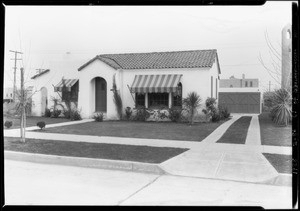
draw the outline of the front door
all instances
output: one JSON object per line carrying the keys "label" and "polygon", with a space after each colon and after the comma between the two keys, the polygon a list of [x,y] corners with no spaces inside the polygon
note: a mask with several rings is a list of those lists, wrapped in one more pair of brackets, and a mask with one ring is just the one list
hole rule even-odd
{"label": "front door", "polygon": [[98,112],[106,112],[107,108],[106,97],[107,99],[107,86],[106,81],[102,78],[98,77],[96,78],[95,79],[95,111]]}

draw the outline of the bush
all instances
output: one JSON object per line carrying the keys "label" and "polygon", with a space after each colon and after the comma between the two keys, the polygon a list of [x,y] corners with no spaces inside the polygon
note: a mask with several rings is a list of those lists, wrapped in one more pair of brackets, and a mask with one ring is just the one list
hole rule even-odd
{"label": "bush", "polygon": [[182,119],[182,109],[177,109],[171,108],[168,110],[169,114],[169,119],[173,122],[180,122]]}
{"label": "bush", "polygon": [[230,112],[229,112],[227,107],[219,105],[219,110],[220,118],[221,120],[229,118],[230,114]]}
{"label": "bush", "polygon": [[45,110],[44,117],[51,117],[51,113],[50,109],[46,108],[48,109]]}
{"label": "bush", "polygon": [[74,121],[79,120],[83,119],[82,118],[80,112],[80,110],[79,112],[76,108],[75,110],[71,110],[70,113],[70,120]]}
{"label": "bush", "polygon": [[275,91],[271,98],[272,102],[271,115],[270,113],[273,123],[274,121],[277,125],[286,126],[291,122],[292,118],[292,97],[290,92],[285,89],[279,89]]}
{"label": "bush", "polygon": [[67,110],[62,112],[64,113],[63,114],[65,118],[70,119],[71,117],[71,112]]}
{"label": "bush", "polygon": [[150,112],[146,110],[148,109],[145,108],[138,108],[136,112],[136,114],[134,118],[135,121],[146,121],[150,116]]}
{"label": "bush", "polygon": [[95,121],[100,122],[104,121],[103,120],[103,113],[101,112],[97,113],[93,116],[93,119],[95,119]]}
{"label": "bush", "polygon": [[5,121],[4,126],[8,129],[13,125],[12,121],[7,121],[9,120]]}
{"label": "bush", "polygon": [[216,99],[214,98],[207,98],[207,100],[205,102],[206,109],[201,110],[203,111],[203,112],[206,116],[207,121],[218,122],[220,119],[220,115],[218,110],[216,106]]}
{"label": "bush", "polygon": [[42,131],[43,127],[44,129],[46,125],[44,121],[40,121],[42,122],[38,122],[37,125]]}
{"label": "bush", "polygon": [[130,119],[132,115],[132,109],[130,107],[126,107],[125,112],[125,116],[126,120],[130,120]]}
{"label": "bush", "polygon": [[55,109],[51,112],[51,117],[54,118],[58,118],[61,113],[61,110]]}
{"label": "bush", "polygon": [[197,108],[200,107],[202,99],[201,98],[196,92],[192,92],[188,93],[187,97],[183,99],[183,105],[185,109],[189,114],[189,118],[190,124],[193,124],[194,120],[195,113],[197,112]]}

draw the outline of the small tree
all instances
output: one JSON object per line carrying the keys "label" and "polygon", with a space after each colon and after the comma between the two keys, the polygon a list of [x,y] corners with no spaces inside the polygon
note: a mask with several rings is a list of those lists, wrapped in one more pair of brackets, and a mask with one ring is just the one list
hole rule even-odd
{"label": "small tree", "polygon": [[202,99],[201,98],[196,92],[190,92],[187,97],[183,99],[183,104],[184,108],[188,111],[189,115],[189,121],[191,125],[194,123],[194,116],[197,111],[197,108],[200,107]]}

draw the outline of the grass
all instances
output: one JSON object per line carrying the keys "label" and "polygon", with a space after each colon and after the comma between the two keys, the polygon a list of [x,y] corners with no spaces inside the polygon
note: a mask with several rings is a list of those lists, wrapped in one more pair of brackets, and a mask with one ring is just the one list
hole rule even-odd
{"label": "grass", "polygon": [[104,136],[125,137],[136,138],[155,139],[178,140],[192,141],[196,141],[200,142],[224,122],[214,123],[196,123],[191,126],[185,123],[163,122],[145,122],[123,121],[105,121],[103,122],[91,122],[73,125],[51,128],[46,128],[43,132],[84,135]]}
{"label": "grass", "polygon": [[[61,118],[56,118],[44,117],[40,117],[28,116],[26,119],[26,127],[35,126],[36,126],[37,122],[42,121],[44,121],[46,124],[46,128],[48,124],[51,124],[65,122],[71,121],[69,119]],[[7,120],[12,121],[13,123],[12,127],[8,129],[15,129],[20,128],[20,117],[6,117],[8,116],[4,117],[4,123]],[[6,129],[5,126],[4,128]]]}
{"label": "grass", "polygon": [[277,171],[279,173],[284,173],[291,174],[292,172],[292,155],[288,155],[276,154],[263,153],[263,154],[266,158]]}
{"label": "grass", "polygon": [[5,137],[4,142],[4,150],[43,154],[63,156],[82,157],[104,159],[120,160],[141,162],[148,163],[160,163],[184,152],[189,149],[165,147],[154,147],[144,146],[124,145],[115,144],[95,143],[75,142],[63,141],[45,140],[33,139],[26,139],[26,143],[21,143],[18,138]]}
{"label": "grass", "polygon": [[222,143],[241,144],[245,144],[249,126],[252,118],[251,116],[242,116],[231,125],[223,135],[217,142],[218,143]]}
{"label": "grass", "polygon": [[292,125],[288,125],[287,127],[279,126],[272,122],[271,118],[269,116],[269,112],[265,112],[261,114],[260,113],[259,118],[262,145],[284,146],[292,146]]}

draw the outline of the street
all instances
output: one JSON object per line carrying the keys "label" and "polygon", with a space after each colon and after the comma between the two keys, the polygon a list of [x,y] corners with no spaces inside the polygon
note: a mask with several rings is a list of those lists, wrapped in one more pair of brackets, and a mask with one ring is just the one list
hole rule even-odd
{"label": "street", "polygon": [[177,176],[137,173],[122,171],[98,169],[69,166],[43,164],[5,160],[5,204],[8,205],[182,205],[205,206],[261,206],[267,209],[292,208],[292,188],[285,186],[277,186],[238,182]]}

